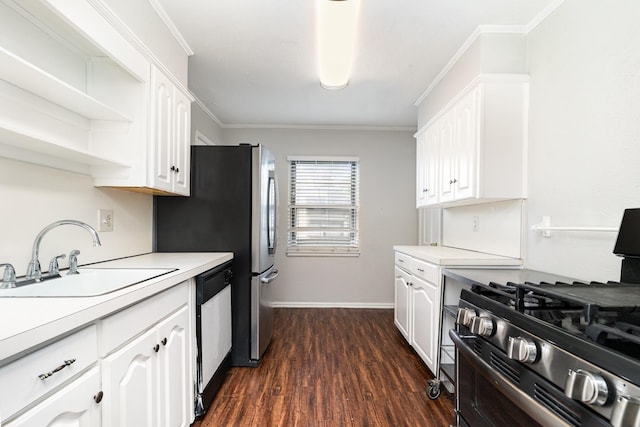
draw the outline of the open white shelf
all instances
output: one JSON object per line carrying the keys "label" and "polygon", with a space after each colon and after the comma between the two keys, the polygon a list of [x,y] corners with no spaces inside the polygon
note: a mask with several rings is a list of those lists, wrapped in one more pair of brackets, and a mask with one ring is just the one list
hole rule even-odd
{"label": "open white shelf", "polygon": [[7,157],[38,164],[46,164],[50,166],[82,172],[87,172],[86,167],[99,166],[122,168],[127,168],[132,166],[118,160],[97,156],[85,150],[64,145],[60,142],[37,134],[28,134],[22,131],[15,131],[5,128],[0,128],[0,141],[9,141],[0,145],[0,157]]}
{"label": "open white shelf", "polygon": [[100,120],[125,121],[131,122],[133,119],[107,105],[23,59],[4,48],[0,46],[0,79],[8,82],[27,91],[35,94],[80,115],[89,119]]}

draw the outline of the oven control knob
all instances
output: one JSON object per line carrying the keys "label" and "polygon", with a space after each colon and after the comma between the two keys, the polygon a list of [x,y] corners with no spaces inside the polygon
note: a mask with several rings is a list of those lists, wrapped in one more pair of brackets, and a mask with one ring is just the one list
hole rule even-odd
{"label": "oven control knob", "polygon": [[509,358],[515,360],[526,363],[531,363],[535,362],[537,355],[537,348],[534,342],[528,339],[521,337],[508,337],[508,347],[507,352]]}
{"label": "oven control knob", "polygon": [[613,409],[612,415],[610,420],[613,427],[620,427],[640,425],[640,399],[631,397],[621,396],[616,399]]}
{"label": "oven control knob", "polygon": [[487,337],[492,335],[494,329],[494,325],[492,319],[482,316],[478,317],[473,317],[470,328],[470,331],[474,334]]}
{"label": "oven control knob", "polygon": [[606,381],[599,375],[590,372],[585,370],[578,369],[574,371],[570,369],[565,384],[565,395],[575,400],[594,405],[601,406],[606,403],[608,396],[608,389]]}
{"label": "oven control knob", "polygon": [[461,324],[467,327],[470,327],[473,320],[476,316],[476,312],[472,309],[466,308],[459,308],[456,319],[456,324]]}

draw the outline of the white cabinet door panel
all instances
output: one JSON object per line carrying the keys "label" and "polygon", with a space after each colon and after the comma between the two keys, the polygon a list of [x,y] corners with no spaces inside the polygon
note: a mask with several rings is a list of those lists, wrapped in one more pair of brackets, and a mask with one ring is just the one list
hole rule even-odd
{"label": "white cabinet door panel", "polygon": [[143,334],[121,349],[109,356],[103,361],[104,381],[103,388],[104,392],[103,423],[106,426],[133,427],[158,427],[157,412],[158,393],[157,376],[155,371],[157,354],[154,349],[157,344],[157,335],[156,330],[152,329]]}
{"label": "white cabinet door panel", "polygon": [[479,109],[478,102],[480,89],[478,87],[460,100],[455,109],[455,150],[454,175],[455,199],[458,200],[476,197],[476,187],[477,155],[479,147],[480,136],[479,121]]}
{"label": "white cabinet door panel", "polygon": [[421,207],[426,205],[426,198],[429,190],[427,187],[427,144],[426,135],[424,134],[418,136],[416,144],[416,206]]}
{"label": "white cabinet door panel", "polygon": [[426,131],[426,147],[425,151],[426,161],[426,192],[425,199],[426,205],[433,205],[439,203],[439,196],[438,192],[440,168],[439,163],[440,150],[439,141],[439,133],[437,127],[432,127]]}
{"label": "white cabinet door panel", "polygon": [[175,167],[174,175],[174,184],[173,191],[180,194],[189,194],[190,188],[190,149],[191,123],[190,125],[191,109],[190,100],[179,91],[175,89],[175,101],[174,108],[175,112],[174,141],[173,157],[174,159],[173,163]]}
{"label": "white cabinet door panel", "polygon": [[191,369],[191,359],[189,349],[188,335],[189,315],[188,307],[184,306],[181,310],[160,323],[157,328],[160,347],[158,354],[159,361],[160,395],[159,407],[160,413],[158,426],[175,427],[189,425],[190,415],[193,400],[189,383]]}
{"label": "white cabinet door panel", "polygon": [[150,178],[152,187],[166,191],[171,191],[173,175],[171,170],[172,162],[173,130],[173,104],[174,100],[173,93],[173,86],[169,79],[162,73],[152,66],[151,81],[152,89],[151,93],[150,142],[150,147],[152,151],[153,166],[149,171],[151,174]]}
{"label": "white cabinet door panel", "polygon": [[445,202],[454,200],[455,196],[454,192],[455,166],[455,142],[454,138],[455,126],[455,111],[450,109],[438,122],[438,136],[440,151],[440,170],[439,179],[440,183],[439,190],[439,198],[440,202]]}
{"label": "white cabinet door panel", "polygon": [[412,283],[413,316],[411,322],[411,344],[430,370],[435,374],[437,365],[438,325],[437,319],[440,311],[438,297],[438,288],[429,283],[414,277]]}
{"label": "white cabinet door panel", "polygon": [[395,294],[394,317],[394,322],[404,337],[409,340],[410,289],[409,284],[410,277],[403,271],[397,267],[395,267]]}

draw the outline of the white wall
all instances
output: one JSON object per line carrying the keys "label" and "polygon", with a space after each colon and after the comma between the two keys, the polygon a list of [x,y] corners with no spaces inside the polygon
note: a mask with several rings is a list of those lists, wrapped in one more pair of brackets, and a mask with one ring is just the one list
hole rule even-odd
{"label": "white wall", "polygon": [[[63,219],[73,219],[85,222],[98,229],[98,208],[112,209],[114,213],[114,231],[99,233],[102,247],[93,247],[90,235],[80,227],[65,225],[51,231],[42,239],[40,259],[43,270],[47,270],[49,261],[54,255],[67,254],[74,249],[82,251],[78,258],[80,264],[151,252],[151,240],[152,196],[111,189],[101,189],[93,187],[92,179],[87,176],[0,158],[0,194],[2,198],[0,229],[0,263],[12,263],[16,269],[17,275],[24,275],[31,256],[32,245],[38,232],[52,222]],[[68,267],[68,258],[60,262],[60,267]]]}
{"label": "white wall", "polygon": [[[522,254],[521,247],[521,233],[523,210],[523,200],[518,200],[507,201],[444,209],[442,211],[443,245],[516,258],[521,258]],[[477,225],[477,231],[474,231],[474,220]]]}
{"label": "white wall", "polygon": [[[280,273],[273,299],[281,305],[302,306],[364,306],[385,307],[392,306],[394,300],[393,283],[393,244],[417,244],[417,211],[411,207],[415,205],[415,142],[411,132],[360,131],[278,129],[224,129],[225,143],[234,144],[247,142],[264,144],[275,154],[277,167],[280,210],[279,220],[280,230],[278,237],[282,242],[275,261]],[[287,238],[288,168],[287,159],[289,155],[354,156],[360,157],[360,233],[361,253],[360,257],[286,257],[284,246]]]}
{"label": "white wall", "polygon": [[193,102],[191,105],[191,140],[192,145],[202,145],[197,139],[197,133],[198,133],[205,137],[208,141],[214,145],[221,145],[223,140],[222,134],[222,130],[212,118],[199,106],[197,102]]}
{"label": "white wall", "polygon": [[420,129],[439,112],[473,80],[481,73],[526,73],[527,62],[526,53],[526,36],[522,34],[500,33],[481,33],[469,44],[445,75],[434,86],[418,108],[418,129]]}
{"label": "white wall", "polygon": [[640,14],[640,2],[633,0],[606,2],[598,0],[566,0],[558,9],[528,35],[528,56],[531,85],[529,148],[529,188],[527,240],[527,266],[585,279],[597,280],[618,279],[620,260],[611,253],[615,242],[616,233],[555,232],[550,239],[528,230],[530,226],[541,221],[543,215],[551,215],[552,225],[581,226],[618,226],[625,207],[640,207],[640,27],[637,19]]}

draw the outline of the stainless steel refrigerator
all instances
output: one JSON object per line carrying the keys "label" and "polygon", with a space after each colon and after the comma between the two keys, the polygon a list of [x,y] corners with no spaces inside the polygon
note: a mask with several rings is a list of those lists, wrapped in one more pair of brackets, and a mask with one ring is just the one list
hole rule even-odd
{"label": "stainless steel refrigerator", "polygon": [[191,197],[154,196],[154,249],[158,252],[233,252],[231,293],[232,315],[232,365],[237,366],[257,366],[271,339],[273,331],[273,311],[270,292],[278,273],[274,265],[274,257],[277,246],[277,191],[274,156],[264,146],[244,144],[236,146],[192,146],[191,151]]}

